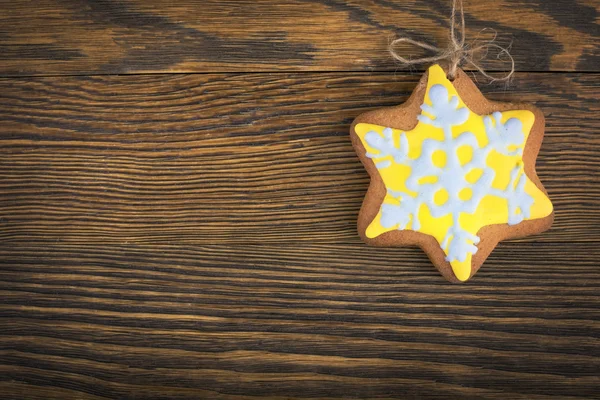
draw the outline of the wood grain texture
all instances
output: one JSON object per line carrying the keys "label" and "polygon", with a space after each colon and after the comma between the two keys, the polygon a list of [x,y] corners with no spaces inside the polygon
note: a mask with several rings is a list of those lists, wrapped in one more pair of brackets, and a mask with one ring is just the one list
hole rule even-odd
{"label": "wood grain texture", "polygon": [[[38,0],[33,6],[30,0],[0,0],[0,66],[0,76],[60,74],[117,74],[151,72],[339,71],[397,70],[387,51],[388,42],[396,36],[406,35],[442,46],[446,46],[451,2],[447,0],[372,1],[300,0],[277,2],[270,0],[239,1],[203,0],[182,0],[175,2],[139,0],[120,1],[102,0]],[[595,0],[556,0],[548,1],[514,0],[483,1],[464,0],[469,39],[490,38],[495,30],[500,34],[501,44],[514,43],[511,50],[520,71],[598,71],[600,56],[598,18],[600,3]],[[491,70],[506,69],[506,64],[498,62],[491,56],[485,66]]]}
{"label": "wood grain texture", "polygon": [[[540,266],[539,258],[553,251],[554,245],[536,246],[522,243],[513,245],[513,251],[524,256],[518,262],[502,250],[496,258],[503,268],[484,269],[469,287],[447,284],[416,254],[388,251],[378,254],[359,246],[304,245],[285,250],[278,246],[227,247],[221,246],[123,245],[70,246],[62,244],[37,242],[20,244],[2,250],[1,316],[7,320],[0,341],[1,376],[28,388],[46,385],[97,396],[160,398],[213,398],[218,395],[332,397],[475,396],[493,398],[535,398],[539,396],[593,396],[598,390],[599,355],[598,282],[596,245],[577,243],[570,248],[582,255],[575,260],[566,255]],[[564,280],[564,267],[569,267],[570,279]]]}
{"label": "wood grain texture", "polygon": [[487,85],[481,88],[492,100],[533,102],[546,113],[547,129],[536,169],[557,209],[554,228],[542,235],[500,244],[471,283],[456,286],[446,283],[419,249],[374,249],[361,244],[356,231],[356,218],[369,178],[354,153],[348,135],[349,123],[361,112],[404,102],[420,77],[364,73],[281,73],[14,78],[0,81],[0,393],[7,398],[178,398],[182,399],[259,398],[593,398],[600,392],[600,269],[600,189],[598,145],[600,75],[589,73],[519,73],[510,90]]}
{"label": "wood grain texture", "polygon": [[[383,74],[318,74],[169,75],[129,77],[88,77],[9,79],[0,82],[0,115],[3,132],[0,151],[2,240],[11,241],[52,238],[67,242],[94,243],[151,243],[172,241],[202,244],[295,244],[302,242],[338,243],[356,240],[356,216],[368,184],[368,176],[353,152],[347,129],[354,117],[367,110],[404,102],[420,77]],[[596,156],[598,116],[600,111],[597,101],[600,74],[519,74],[511,91],[491,86],[482,88],[495,100],[533,102],[547,114],[547,130],[538,161],[538,172],[557,209],[555,228],[538,238],[540,242],[597,241],[600,230],[598,207],[600,162]]]}

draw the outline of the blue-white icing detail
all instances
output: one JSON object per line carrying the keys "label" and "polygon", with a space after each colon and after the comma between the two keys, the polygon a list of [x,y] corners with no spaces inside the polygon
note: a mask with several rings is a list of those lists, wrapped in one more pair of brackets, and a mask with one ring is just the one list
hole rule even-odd
{"label": "blue-white icing detail", "polygon": [[[409,143],[405,132],[400,134],[399,146],[395,145],[392,128],[385,128],[382,134],[372,130],[365,135],[365,141],[371,148],[377,150],[376,154],[367,153],[368,158],[392,157],[393,162],[388,159],[377,163],[376,167],[381,170],[396,164],[408,165],[412,172],[406,183],[406,188],[413,194],[388,190],[388,194],[399,201],[398,205],[384,203],[381,207],[381,226],[388,229],[397,226],[399,230],[407,229],[410,223],[413,230],[420,230],[418,214],[421,205],[427,205],[433,217],[437,218],[451,214],[453,223],[440,245],[447,255],[446,261],[465,261],[468,255],[476,253],[479,237],[461,228],[459,217],[461,213],[474,214],[485,195],[493,195],[507,200],[509,212],[508,225],[514,225],[529,217],[533,199],[525,190],[526,177],[523,170],[523,164],[519,163],[511,172],[510,182],[503,191],[492,187],[496,172],[486,164],[486,160],[493,150],[506,156],[522,155],[525,138],[522,122],[513,117],[502,123],[502,113],[496,112],[483,118],[488,143],[481,147],[473,133],[466,131],[453,138],[452,128],[465,124],[471,112],[465,107],[459,107],[459,100],[457,96],[450,97],[447,89],[442,84],[435,84],[428,90],[432,105],[422,104],[422,113],[418,117],[419,122],[444,130],[444,140],[427,139],[423,141],[420,155],[415,158],[409,158]],[[463,146],[471,146],[473,157],[462,166],[459,158],[458,149]],[[442,168],[433,164],[433,155],[437,150],[446,153],[446,163]],[[436,204],[434,197],[439,190],[447,190],[448,200],[441,205]],[[467,175],[476,168],[484,171],[474,184],[467,181]],[[458,195],[465,189],[471,189],[472,196],[463,201]],[[419,183],[421,178],[437,177],[434,183]]]}

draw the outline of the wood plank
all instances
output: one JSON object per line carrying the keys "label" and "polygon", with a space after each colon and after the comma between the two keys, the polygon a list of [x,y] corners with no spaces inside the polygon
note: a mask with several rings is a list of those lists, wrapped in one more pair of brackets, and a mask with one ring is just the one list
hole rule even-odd
{"label": "wood plank", "polygon": [[[41,238],[74,243],[194,243],[198,244],[333,243],[357,243],[356,216],[368,184],[368,176],[356,158],[348,136],[348,126],[354,117],[364,111],[405,101],[419,77],[384,74],[314,74],[170,75],[123,77],[84,77],[7,79],[0,82],[0,238],[7,243]],[[571,242],[598,241],[600,233],[600,198],[597,126],[600,109],[597,99],[599,76],[594,74],[519,74],[511,90],[490,86],[483,87],[491,98],[535,102],[547,115],[547,133],[538,162],[538,171],[556,207],[556,221],[552,230],[535,238],[540,242],[554,242],[566,250]]]}
{"label": "wood plank", "polygon": [[493,254],[490,263],[468,285],[452,285],[442,280],[424,258],[405,250],[376,252],[359,245],[240,246],[110,245],[68,245],[52,242],[32,242],[0,247],[0,316],[3,328],[0,338],[0,386],[15,393],[25,387],[48,393],[51,386],[71,397],[78,393],[83,397],[206,398],[261,396],[336,398],[359,397],[452,396],[498,398],[592,397],[600,388],[600,304],[597,294],[600,287],[597,244],[574,243],[569,254],[554,251],[555,244],[516,243]]}
{"label": "wood plank", "polygon": [[[239,72],[262,71],[395,71],[396,67],[386,50],[390,39],[404,34],[442,46],[447,44],[450,1],[427,0],[383,1],[298,0],[282,2],[267,0],[244,1],[182,0],[175,2],[132,0],[128,2],[72,0],[40,0],[33,3],[27,0],[0,1],[0,76],[60,74],[116,74],[150,72]],[[600,49],[597,19],[600,3],[593,0],[578,1],[562,0],[535,2],[524,0],[497,0],[492,6],[487,2],[464,0],[469,39],[492,37],[492,29],[500,33],[501,45],[513,42],[512,51],[519,71],[598,71]],[[494,61],[493,55],[485,65],[492,70],[505,69],[507,64]]]}
{"label": "wood plank", "polygon": [[378,73],[283,73],[17,78],[0,80],[0,392],[14,398],[281,398],[373,398],[440,397],[521,399],[594,397],[600,390],[600,273],[598,269],[600,221],[597,95],[600,75],[587,73],[519,73],[511,89],[493,85],[481,87],[492,99],[533,101],[546,112],[548,128],[537,167],[557,209],[554,229],[536,237],[500,244],[473,281],[461,286],[445,282],[419,249],[374,249],[361,244],[355,230],[356,215],[369,181],[350,144],[347,128],[354,117],[364,111],[405,101],[419,77]]}

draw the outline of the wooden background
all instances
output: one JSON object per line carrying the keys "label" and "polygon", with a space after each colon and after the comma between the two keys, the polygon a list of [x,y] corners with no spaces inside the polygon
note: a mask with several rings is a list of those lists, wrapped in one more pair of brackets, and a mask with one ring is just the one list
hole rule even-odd
{"label": "wooden background", "polygon": [[[556,207],[556,223],[547,234],[501,244],[472,281],[459,286],[446,283],[418,248],[376,250],[360,243],[354,223],[369,181],[351,146],[347,128],[360,112],[405,102],[422,72],[400,70],[385,51],[389,40],[402,33],[443,46],[446,40],[450,0],[370,0],[218,1],[0,0],[0,397],[19,399],[375,398],[599,398],[600,394],[600,67],[599,0],[465,0],[469,38],[491,35],[482,28],[495,28],[504,44],[511,42],[518,72],[511,85],[480,85],[490,99],[536,103],[547,115],[547,135],[538,160],[538,171]],[[485,66],[497,72],[505,65],[491,60]]]}

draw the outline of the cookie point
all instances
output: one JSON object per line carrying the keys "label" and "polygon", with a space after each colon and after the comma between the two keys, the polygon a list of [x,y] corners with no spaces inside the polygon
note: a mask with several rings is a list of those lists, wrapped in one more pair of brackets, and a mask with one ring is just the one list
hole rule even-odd
{"label": "cookie point", "polygon": [[444,69],[438,64],[432,64],[428,69],[429,78],[441,83],[448,82],[446,83],[451,84]]}
{"label": "cookie point", "polygon": [[365,231],[365,235],[368,239],[372,239],[378,236],[379,236],[380,233],[379,233],[374,225],[375,224],[370,224]]}
{"label": "cookie point", "polygon": [[470,277],[471,271],[470,265],[469,264],[468,268],[454,268],[453,266],[453,271],[456,277],[459,281],[463,282],[467,281]]}

